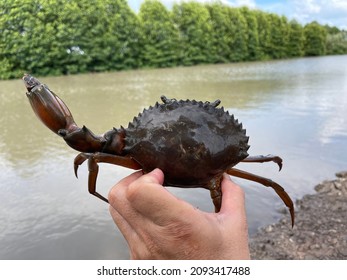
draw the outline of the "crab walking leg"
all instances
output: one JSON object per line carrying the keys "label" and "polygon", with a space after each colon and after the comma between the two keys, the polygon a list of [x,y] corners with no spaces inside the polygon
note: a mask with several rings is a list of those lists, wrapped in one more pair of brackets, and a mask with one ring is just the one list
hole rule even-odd
{"label": "crab walking leg", "polygon": [[261,184],[267,187],[272,187],[289,209],[291,217],[292,225],[293,228],[294,224],[295,216],[294,211],[294,207],[293,203],[291,199],[287,193],[280,185],[273,181],[267,178],[262,177],[248,172],[233,168],[226,171],[230,175],[249,180],[260,183]]}
{"label": "crab walking leg", "polygon": [[221,184],[222,180],[223,177],[219,177],[212,179],[209,183],[208,188],[210,191],[210,195],[213,202],[215,208],[215,212],[217,213],[219,212],[221,208],[222,198]]}
{"label": "crab walking leg", "polygon": [[102,153],[89,154],[87,153],[81,153],[76,156],[74,163],[74,171],[77,178],[77,174],[78,168],[84,161],[88,159],[88,168],[89,172],[88,181],[88,189],[89,193],[108,203],[108,199],[107,199],[96,191],[96,184],[99,168],[98,163],[106,163],[113,164],[133,169],[141,169],[140,165],[129,157],[125,157],[114,155]]}
{"label": "crab walking leg", "polygon": [[265,156],[261,155],[256,155],[258,156],[249,156],[241,161],[244,162],[250,162],[261,163],[268,162],[272,161],[278,164],[279,168],[279,172],[282,168],[282,158],[278,157],[280,156],[269,155]]}

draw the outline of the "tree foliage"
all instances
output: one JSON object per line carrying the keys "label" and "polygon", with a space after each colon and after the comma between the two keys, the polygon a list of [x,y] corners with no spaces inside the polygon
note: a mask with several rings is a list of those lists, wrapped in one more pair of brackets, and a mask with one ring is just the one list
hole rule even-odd
{"label": "tree foliage", "polygon": [[193,65],[203,63],[211,63],[212,61],[210,54],[212,51],[212,26],[209,12],[207,7],[197,2],[181,2],[183,3],[173,5],[173,15],[175,24],[179,27],[181,41],[180,43],[182,52],[181,55],[181,64],[186,65]]}
{"label": "tree foliage", "polygon": [[179,54],[180,49],[179,32],[178,28],[174,23],[172,15],[170,13],[161,2],[153,0],[146,0],[142,5],[139,14],[143,47],[141,51],[143,65],[149,67],[168,67],[178,65],[180,57]]}
{"label": "tree foliage", "polygon": [[317,23],[318,22],[313,22],[308,24],[304,27],[305,39],[305,55],[310,56],[315,56],[324,55],[326,52],[326,36],[327,34],[325,28]]}
{"label": "tree foliage", "polygon": [[211,35],[211,50],[210,54],[211,60],[214,63],[229,62],[229,55],[231,50],[232,38],[231,34],[233,33],[234,27],[231,23],[229,18],[228,11],[221,3],[216,2],[207,6],[211,22],[211,26],[212,30]]}
{"label": "tree foliage", "polygon": [[293,20],[289,22],[289,29],[287,49],[287,56],[290,57],[299,57],[304,55],[304,41],[305,43],[304,30],[303,28],[297,21]]}
{"label": "tree foliage", "polygon": [[19,78],[25,71],[37,75],[55,75],[118,70],[142,67],[168,67],[180,65],[193,65],[203,63],[222,63],[251,60],[273,59],[331,54],[347,54],[347,32],[334,27],[323,26],[315,21],[304,26],[295,21],[289,21],[286,17],[247,8],[233,8],[220,2],[205,4],[194,2],[182,2],[174,5],[172,10],[168,10],[159,0],[148,0],[144,1],[137,16],[130,8],[126,0],[0,0],[0,79]]}
{"label": "tree foliage", "polygon": [[327,34],[326,49],[326,53],[330,55],[333,54],[346,54],[347,52],[347,31],[342,31],[337,28],[338,27],[332,27],[327,25],[323,26],[325,27]]}
{"label": "tree foliage", "polygon": [[259,49],[259,55],[260,59],[269,59],[271,58],[271,54],[270,50],[271,46],[271,23],[270,21],[267,13],[260,11],[254,11],[257,21],[258,28],[257,33],[258,31]]}
{"label": "tree foliage", "polygon": [[259,45],[258,24],[256,14],[244,6],[242,9],[241,7],[241,12],[245,19],[246,23],[246,44],[247,48],[246,55],[246,60],[257,60],[261,57],[259,57],[260,52]]}
{"label": "tree foliage", "polygon": [[287,45],[289,41],[289,31],[287,19],[283,16],[281,17],[275,14],[268,14],[267,16],[268,20],[270,23],[270,43],[268,46],[267,52],[266,52],[268,57],[275,59],[285,58],[288,57],[286,53],[287,51]]}

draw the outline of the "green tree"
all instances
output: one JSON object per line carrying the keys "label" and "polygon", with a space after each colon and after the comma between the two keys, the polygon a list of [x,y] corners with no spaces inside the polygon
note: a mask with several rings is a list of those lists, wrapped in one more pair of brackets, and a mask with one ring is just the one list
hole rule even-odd
{"label": "green tree", "polygon": [[324,27],[314,21],[306,25],[305,25],[304,29],[305,39],[305,55],[308,56],[313,56],[324,55],[326,52],[326,41],[327,33]]}
{"label": "green tree", "polygon": [[212,4],[206,5],[210,15],[212,27],[212,31],[211,36],[212,40],[211,53],[210,55],[212,60],[214,63],[227,62],[229,61],[230,46],[232,42],[232,35],[234,31],[234,27],[231,23],[228,15],[228,11],[227,7],[219,2],[215,2]]}
{"label": "green tree", "polygon": [[196,2],[181,2],[183,3],[173,5],[173,14],[175,23],[177,24],[180,31],[181,45],[181,49],[182,65],[193,65],[201,63],[209,63],[214,59],[209,55],[211,54],[212,38],[212,26],[208,9],[203,5]]}
{"label": "green tree", "polygon": [[247,56],[247,24],[245,19],[241,13],[240,9],[227,7],[230,23],[233,27],[231,34],[230,33],[231,39],[229,57],[229,61],[235,62],[244,60]]}
{"label": "green tree", "polygon": [[332,55],[335,54],[346,54],[347,52],[347,31],[340,30],[336,27],[332,27],[328,25],[325,25],[324,28],[325,28],[327,33],[326,48],[326,54]]}
{"label": "green tree", "polygon": [[255,12],[248,9],[248,8],[244,7],[240,9],[240,10],[246,21],[247,27],[246,26],[247,34],[247,49],[246,60],[258,60],[260,56],[259,45],[258,28],[258,24]]}
{"label": "green tree", "polygon": [[70,73],[87,71],[94,72],[134,68],[138,67],[140,63],[140,52],[139,43],[140,33],[138,20],[136,16],[128,6],[126,0],[91,0],[70,1],[62,0],[65,2],[64,9],[60,16],[60,21],[61,37],[66,38],[64,47],[68,54],[66,64],[66,72]]}
{"label": "green tree", "polygon": [[287,52],[286,50],[287,57],[299,57],[304,55],[304,41],[305,37],[304,36],[304,32],[303,28],[297,21],[293,20],[289,22],[289,38],[287,46]]}
{"label": "green tree", "polygon": [[332,35],[336,35],[342,33],[340,32],[344,32],[338,28],[334,26],[330,26],[326,24],[325,26],[324,24],[324,28],[326,29],[327,34]]}
{"label": "green tree", "polygon": [[269,47],[267,51],[268,56],[274,59],[285,58],[286,56],[286,50],[289,38],[288,35],[289,35],[288,24],[287,20],[285,17],[281,17],[275,14],[268,14],[268,19],[270,23],[270,43]]}
{"label": "green tree", "polygon": [[146,0],[141,6],[139,14],[140,24],[141,22],[141,35],[143,36],[142,55],[143,65],[149,67],[168,67],[177,65],[179,60],[179,30],[175,27],[172,16],[162,3],[157,0]]}
{"label": "green tree", "polygon": [[138,19],[127,4],[126,0],[82,0],[78,1],[58,0],[5,0],[0,2],[0,31],[0,60],[1,64],[0,71],[0,78],[10,78],[17,77],[25,72],[29,72],[38,75],[74,74],[89,71],[105,71],[115,69],[125,69],[138,67],[140,63],[140,45],[139,40],[140,36]]}
{"label": "green tree", "polygon": [[[41,8],[30,0],[4,0],[0,2],[0,72],[0,76],[2,79],[11,78],[17,78],[26,71],[30,71],[35,64],[37,59],[40,59],[37,56],[33,58],[29,56],[28,50],[32,40],[37,41],[32,31],[37,25],[38,19],[33,16],[37,14],[40,9]],[[31,52],[35,52],[34,48]],[[36,47],[35,43],[33,46]]]}
{"label": "green tree", "polygon": [[[45,12],[44,17],[44,26],[48,26],[52,22],[56,25],[52,33],[49,37],[58,44],[57,51],[50,59],[59,62],[61,72],[64,74],[74,74],[93,70],[88,67],[88,63],[95,60],[94,54],[91,52],[93,39],[91,38],[97,27],[93,28],[97,20],[97,9],[93,9],[93,5],[87,0],[76,1],[42,0],[44,3]],[[98,5],[97,1],[94,5]],[[50,20],[54,17],[53,21]],[[100,7],[96,7],[100,10]]]}
{"label": "green tree", "polygon": [[140,23],[138,18],[128,5],[127,0],[100,0],[105,6],[108,21],[106,26],[107,30],[106,34],[109,48],[109,68],[115,70],[129,69],[141,67],[141,54],[142,40]]}
{"label": "green tree", "polygon": [[271,23],[269,20],[269,18],[265,12],[261,11],[255,11],[255,13],[257,20],[258,31],[259,49],[259,58],[262,59],[270,59],[270,55],[269,52],[271,44]]}
{"label": "green tree", "polygon": [[327,35],[326,46],[326,54],[332,55],[339,54],[347,54],[347,33],[346,31],[342,31],[336,34],[329,34]]}

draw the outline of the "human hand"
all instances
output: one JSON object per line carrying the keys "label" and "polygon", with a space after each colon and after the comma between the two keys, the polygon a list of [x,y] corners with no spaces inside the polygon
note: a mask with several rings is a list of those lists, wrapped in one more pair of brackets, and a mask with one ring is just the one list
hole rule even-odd
{"label": "human hand", "polygon": [[165,177],[160,169],[155,170],[142,176],[142,172],[136,172],[125,178],[113,187],[109,194],[110,212],[113,219],[127,241],[132,259],[249,259],[248,234],[244,200],[244,193],[242,189],[231,181],[228,175],[224,175],[222,183],[222,206],[219,213],[208,213],[195,208],[188,203],[175,197],[162,186]]}

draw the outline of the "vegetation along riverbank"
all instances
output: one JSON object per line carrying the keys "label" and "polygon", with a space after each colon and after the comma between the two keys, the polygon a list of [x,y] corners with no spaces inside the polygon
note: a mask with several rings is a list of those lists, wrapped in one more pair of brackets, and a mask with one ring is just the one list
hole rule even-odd
{"label": "vegetation along riverbank", "polygon": [[286,216],[276,224],[270,225],[264,228],[251,239],[251,254],[253,259],[347,259],[347,172],[341,172],[336,174],[337,178],[333,180],[323,182],[315,187],[316,194],[305,195],[304,197],[296,202],[296,223],[293,229],[289,228],[290,221]]}
{"label": "vegetation along riverbank", "polygon": [[236,8],[225,5],[217,1],[213,3],[184,2],[175,4],[170,11],[160,1],[148,0],[143,3],[137,15],[132,11],[126,0],[82,0],[78,1],[58,0],[13,0],[0,2],[0,79],[19,78],[25,71],[35,75],[56,75],[143,68],[186,66],[201,64],[262,60],[347,53],[347,32],[334,27],[324,26],[316,22],[304,25],[280,15],[246,8]]}

